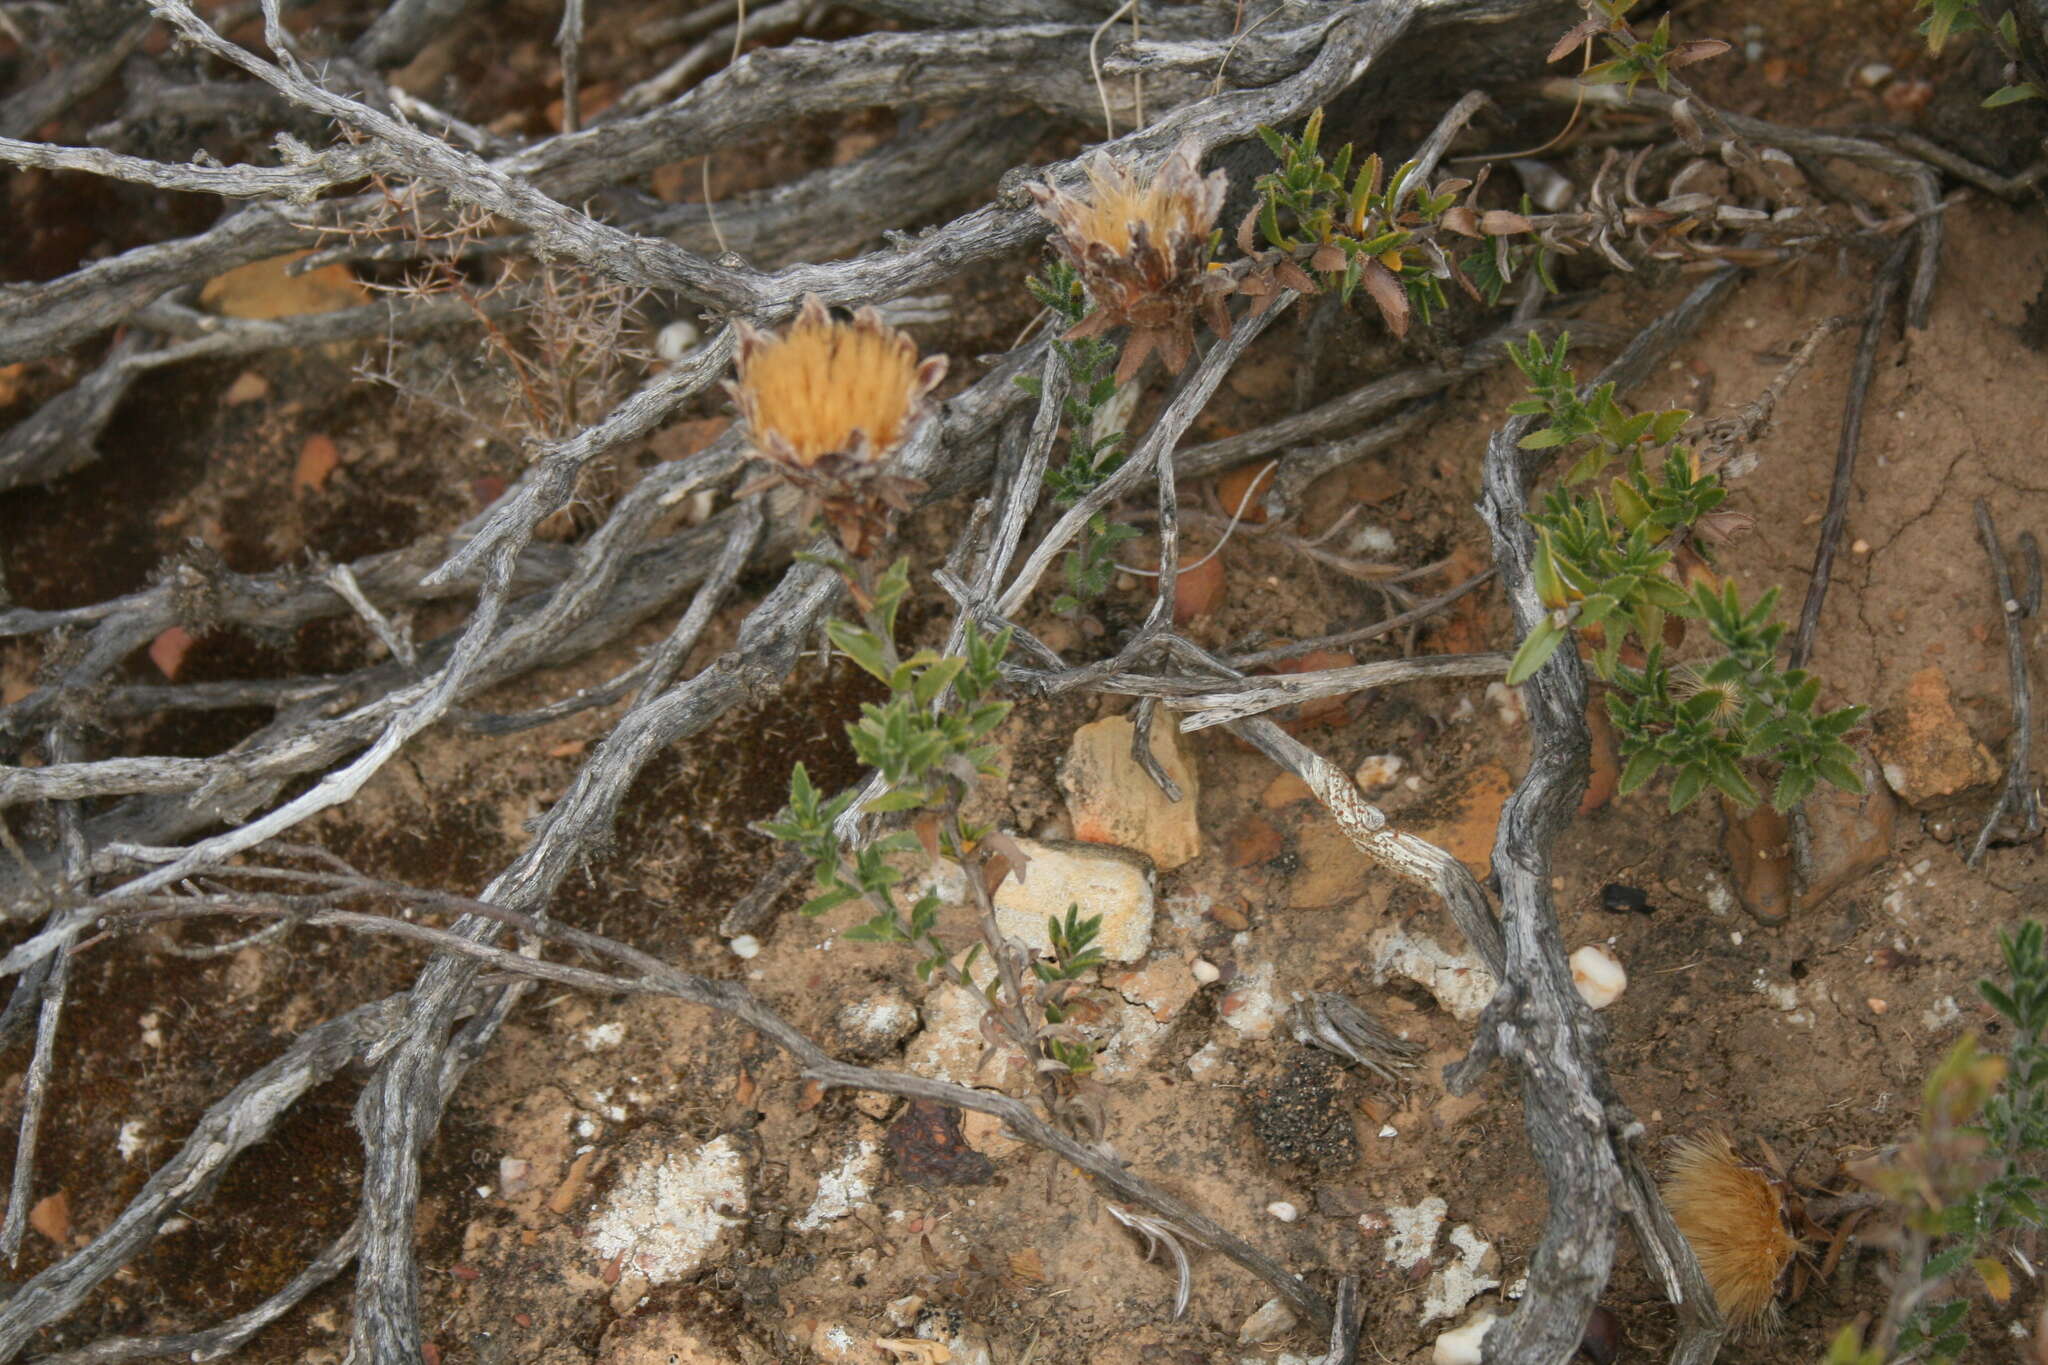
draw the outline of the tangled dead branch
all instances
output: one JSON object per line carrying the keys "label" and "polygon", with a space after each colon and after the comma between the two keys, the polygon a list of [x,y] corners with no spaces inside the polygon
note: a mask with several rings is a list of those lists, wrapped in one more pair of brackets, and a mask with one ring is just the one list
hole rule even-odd
{"label": "tangled dead branch", "polygon": [[[603,112],[577,117],[579,19],[564,18],[565,132],[523,146],[439,112],[379,76],[460,18],[462,0],[396,0],[347,51],[303,57],[274,0],[261,4],[267,57],[230,40],[181,0],[151,7],[192,50],[250,78],[178,88],[191,110],[262,109],[350,135],[322,151],[280,130],[273,165],[178,162],[21,139],[112,76],[151,22],[132,14],[92,50],[0,103],[0,162],[248,202],[195,236],[137,247],[42,284],[0,287],[0,362],[43,359],[122,327],[78,381],[0,437],[0,490],[77,470],[139,376],[190,362],[379,335],[402,339],[477,320],[476,302],[418,297],[285,321],[225,320],[192,308],[192,286],[327,237],[311,264],[552,258],[707,314],[710,337],[594,421],[564,420],[513,487],[467,524],[353,563],[245,576],[196,551],[139,592],[78,609],[0,611],[0,638],[70,637],[41,685],[0,710],[0,734],[15,752],[46,744],[44,765],[0,768],[0,807],[49,805],[59,832],[0,875],[0,919],[41,924],[0,959],[17,984],[0,1028],[36,1035],[3,1245],[17,1245],[69,963],[95,930],[223,914],[405,938],[434,950],[411,989],[318,1024],[226,1093],[108,1229],[0,1303],[0,1362],[70,1313],[312,1088],[358,1062],[372,1068],[356,1109],[368,1161],[357,1219],[269,1301],[226,1322],[170,1336],[108,1339],[49,1359],[217,1358],[355,1262],[354,1359],[407,1365],[424,1357],[414,1240],[423,1154],[451,1097],[532,982],[675,998],[728,1013],[792,1055],[810,1080],[978,1109],[1148,1212],[1117,1215],[1185,1258],[1177,1238],[1222,1252],[1293,1302],[1346,1362],[1358,1351],[1357,1282],[1342,1278],[1334,1310],[1303,1276],[1019,1099],[838,1061],[738,985],[697,976],[549,915],[561,882],[599,846],[647,763],[785,680],[846,589],[836,572],[795,552],[828,550],[751,492],[684,530],[661,530],[666,511],[696,492],[729,491],[748,454],[737,434],[644,474],[573,547],[535,539],[594,463],[649,437],[727,373],[740,325],[780,322],[806,297],[865,306],[944,286],[1044,237],[1023,180],[1081,193],[1084,159],[1017,167],[1048,120],[1091,127],[1104,110],[1138,128],[1098,149],[1133,169],[1242,144],[1261,126],[1290,124],[1401,59],[1429,76],[1424,41],[1452,27],[1552,15],[1534,0],[1401,0],[1246,28],[1229,3],[1188,5],[1089,71],[1106,3],[858,5],[926,28],[757,47],[686,89],[699,67],[670,67]],[[1505,655],[1436,656],[1255,680],[1243,669],[1405,628],[1497,576],[1521,632],[1536,622],[1522,421],[1493,434],[1484,468],[1494,568],[1384,621],[1317,641],[1219,658],[1174,629],[1182,512],[1178,483],[1266,455],[1281,461],[1268,509],[1284,521],[1316,478],[1414,430],[1443,391],[1499,362],[1507,342],[1553,325],[1523,316],[1453,352],[1266,427],[1185,449],[1180,443],[1233,366],[1297,297],[1277,289],[1196,359],[1120,469],[1053,519],[1038,512],[1068,379],[1046,341],[1019,344],[946,404],[901,453],[899,473],[975,506],[937,579],[956,600],[955,624],[1011,625],[1091,517],[1140,494],[1156,501],[1157,587],[1148,613],[1108,657],[1077,666],[1023,629],[1007,676],[1029,695],[1111,691],[1139,697],[1140,746],[1159,712],[1194,711],[1179,728],[1224,725],[1304,781],[1361,850],[1436,895],[1502,986],[1452,1082],[1467,1089],[1495,1059],[1514,1067],[1552,1203],[1523,1304],[1489,1340],[1488,1359],[1561,1363],[1576,1351],[1625,1219],[1686,1327],[1674,1361],[1710,1362],[1724,1329],[1633,1145],[1639,1130],[1605,1075],[1599,1030],[1571,987],[1550,896],[1548,858],[1584,783],[1585,681],[1566,650],[1528,685],[1534,761],[1503,815],[1492,858],[1501,912],[1461,862],[1389,824],[1339,770],[1259,712],[1419,677],[1492,676]],[[1595,253],[1625,268],[1670,258],[1717,270],[1601,377],[1633,384],[1728,291],[1738,265],[1914,234],[1909,317],[1924,324],[1940,245],[1939,160],[1893,145],[1713,114],[1724,160],[1753,176],[1772,158],[1854,161],[1905,180],[1915,200],[1910,222],[1776,213],[1803,190],[1754,183],[1748,208],[1686,188],[1702,115],[1663,95],[1549,85],[1541,96],[1652,110],[1672,126],[1637,158],[1601,168],[1580,207],[1527,220],[1547,248]],[[328,873],[246,866],[321,811],[346,803],[426,730],[450,721],[497,733],[547,722],[633,696],[512,862],[470,901]],[[788,122],[903,102],[976,105],[998,88],[1006,105],[955,114],[848,163],[718,204],[587,208],[662,164],[715,153]],[[150,686],[114,682],[119,663],[174,624],[287,628],[352,613],[369,624],[392,657],[339,676]],[[206,757],[91,757],[78,722],[251,706],[272,718],[233,748]],[[639,664],[532,711],[502,716],[469,709],[486,689],[586,655],[687,600],[677,622]],[[369,179],[402,185],[412,207],[471,224],[457,242],[372,240],[391,195]],[[781,573],[720,654],[683,676],[747,569]],[[955,202],[965,189],[994,188],[993,202],[861,256],[824,260]],[[710,6],[673,31],[721,48],[743,35],[743,6]],[[415,645],[391,617],[422,604],[467,605],[458,624]],[[460,914],[446,930],[348,907],[369,895]],[[1425,177],[1484,102],[1468,96],[1421,149]],[[604,961],[610,971],[531,957],[498,944],[506,931]]]}

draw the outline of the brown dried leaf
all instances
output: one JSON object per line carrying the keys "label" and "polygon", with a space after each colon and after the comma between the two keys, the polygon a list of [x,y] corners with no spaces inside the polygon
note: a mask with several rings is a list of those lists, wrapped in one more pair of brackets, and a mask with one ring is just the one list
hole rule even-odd
{"label": "brown dried leaf", "polygon": [[1500,236],[1534,231],[1534,224],[1521,214],[1503,210],[1488,210],[1479,217],[1479,232],[1489,236]]}
{"label": "brown dried leaf", "polygon": [[1575,25],[1561,37],[1546,56],[1546,63],[1555,63],[1583,45],[1588,39],[1601,32],[1605,27],[1604,19],[1588,18]]}
{"label": "brown dried leaf", "polygon": [[1275,262],[1274,275],[1278,282],[1297,293],[1306,294],[1320,293],[1320,289],[1312,277],[1302,270],[1292,259],[1282,256]]}
{"label": "brown dried leaf", "polygon": [[1397,339],[1404,338],[1408,327],[1410,305],[1404,288],[1398,278],[1382,264],[1374,259],[1364,263],[1361,275],[1361,282],[1379,309],[1386,323]]}
{"label": "brown dried leaf", "polygon": [[1705,38],[1683,42],[1672,49],[1667,58],[1667,65],[1674,69],[1711,59],[1730,50],[1731,44],[1720,39]]}
{"label": "brown dried leaf", "polygon": [[[983,840],[1007,863],[1007,871],[1012,874],[1021,886],[1026,880],[1031,857],[1008,832],[993,829]],[[990,885],[991,894],[999,882]]]}
{"label": "brown dried leaf", "polygon": [[1257,223],[1262,204],[1254,204],[1247,212],[1241,221],[1236,232],[1236,242],[1241,252],[1247,255],[1254,255],[1257,250]]}
{"label": "brown dried leaf", "polygon": [[71,1226],[69,1193],[61,1190],[38,1201],[29,1212],[28,1221],[31,1228],[60,1248],[68,1248]]}
{"label": "brown dried leaf", "polygon": [[1342,249],[1333,243],[1323,243],[1313,254],[1310,260],[1310,267],[1317,272],[1326,273],[1333,273],[1343,270],[1347,263],[1347,257]]}
{"label": "brown dried leaf", "polygon": [[172,626],[167,628],[154,639],[148,650],[149,657],[169,682],[176,680],[186,657],[195,641],[190,632],[180,626]]}
{"label": "brown dried leaf", "polygon": [[1443,226],[1447,229],[1468,237],[1477,237],[1481,235],[1480,217],[1469,206],[1457,205],[1445,212],[1441,221]]}

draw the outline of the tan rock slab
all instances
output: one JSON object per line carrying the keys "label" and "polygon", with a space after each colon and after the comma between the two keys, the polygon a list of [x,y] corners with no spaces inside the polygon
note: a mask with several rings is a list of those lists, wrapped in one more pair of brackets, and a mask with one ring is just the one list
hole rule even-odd
{"label": "tan rock slab", "polygon": [[1169,719],[1153,725],[1149,737],[1150,753],[1182,793],[1182,800],[1172,801],[1132,755],[1136,730],[1128,716],[1114,716],[1085,725],[1076,731],[1060,776],[1075,837],[1083,842],[1112,845],[1145,854],[1162,870],[1174,869],[1201,854],[1201,836],[1196,814],[1200,779],[1184,753]]}

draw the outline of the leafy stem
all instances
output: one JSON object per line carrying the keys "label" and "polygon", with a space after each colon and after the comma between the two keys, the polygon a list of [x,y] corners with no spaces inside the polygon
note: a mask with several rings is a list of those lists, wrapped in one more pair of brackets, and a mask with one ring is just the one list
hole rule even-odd
{"label": "leafy stem", "polygon": [[[1588,641],[1593,672],[1612,686],[1606,702],[1618,732],[1624,795],[1668,769],[1673,775],[1669,808],[1680,811],[1711,788],[1746,809],[1762,799],[1750,773],[1759,764],[1776,772],[1770,800],[1779,810],[1790,810],[1822,780],[1853,793],[1863,790],[1854,752],[1844,737],[1864,717],[1863,706],[1820,709],[1821,682],[1804,670],[1782,668],[1776,654],[1786,628],[1774,620],[1776,588],[1745,606],[1732,582],[1717,582],[1704,542],[1723,531],[1716,512],[1727,496],[1717,474],[1679,439],[1692,414],[1682,409],[1630,414],[1617,401],[1612,383],[1580,393],[1562,335],[1550,350],[1534,335],[1523,349],[1510,348],[1531,393],[1509,410],[1546,420],[1520,442],[1529,451],[1580,452],[1532,518],[1538,537],[1531,578],[1548,613],[1525,637],[1507,673],[1511,686],[1531,677],[1574,632]],[[1699,621],[1720,657],[1675,668],[1665,654],[1684,640],[1686,621]],[[1614,469],[1603,487],[1593,481]]]}

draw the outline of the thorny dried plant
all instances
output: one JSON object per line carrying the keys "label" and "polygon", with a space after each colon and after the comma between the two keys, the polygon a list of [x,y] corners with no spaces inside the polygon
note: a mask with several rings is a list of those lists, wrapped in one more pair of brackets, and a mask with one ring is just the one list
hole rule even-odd
{"label": "thorny dried plant", "polygon": [[864,308],[845,321],[832,317],[816,295],[806,297],[796,321],[778,337],[739,322],[737,377],[725,386],[739,407],[754,454],[821,511],[839,544],[856,559],[866,559],[886,532],[889,513],[907,511],[923,483],[894,472],[890,461],[928,411],[927,398],[948,371],[946,355],[921,358],[909,336],[885,324],[873,308]]}
{"label": "thorny dried plant", "polygon": [[1141,182],[1129,166],[1100,154],[1088,165],[1089,189],[1084,198],[1036,182],[1026,187],[1056,230],[1051,239],[1055,251],[1079,275],[1093,309],[1065,333],[1067,341],[1095,337],[1117,326],[1131,329],[1115,377],[1118,384],[1128,382],[1155,351],[1169,371],[1178,375],[1194,352],[1194,322],[1199,315],[1217,335],[1228,335],[1230,324],[1223,300],[1234,288],[1230,277],[1208,270],[1215,243],[1215,227],[1227,190],[1227,174],[1219,169],[1204,177],[1198,172],[1199,148],[1190,141],[1179,144],[1149,181]]}
{"label": "thorny dried plant", "polygon": [[1781,1186],[1764,1168],[1741,1159],[1725,1131],[1710,1130],[1677,1143],[1662,1192],[1676,1222],[1693,1247],[1721,1311],[1742,1331],[1769,1331],[1780,1319],[1779,1299],[1800,1244],[1791,1227]]}
{"label": "thorny dried plant", "polygon": [[570,262],[504,260],[483,280],[469,261],[493,224],[489,215],[469,204],[438,205],[425,187],[372,176],[382,201],[365,220],[340,234],[354,244],[400,243],[412,259],[400,284],[369,283],[368,288],[403,298],[456,298],[470,311],[482,333],[477,358],[485,394],[466,389],[459,370],[421,365],[416,351],[388,337],[380,364],[360,370],[361,376],[518,446],[559,439],[597,420],[619,400],[628,380],[654,359],[636,340],[642,329],[638,308],[646,292]]}

